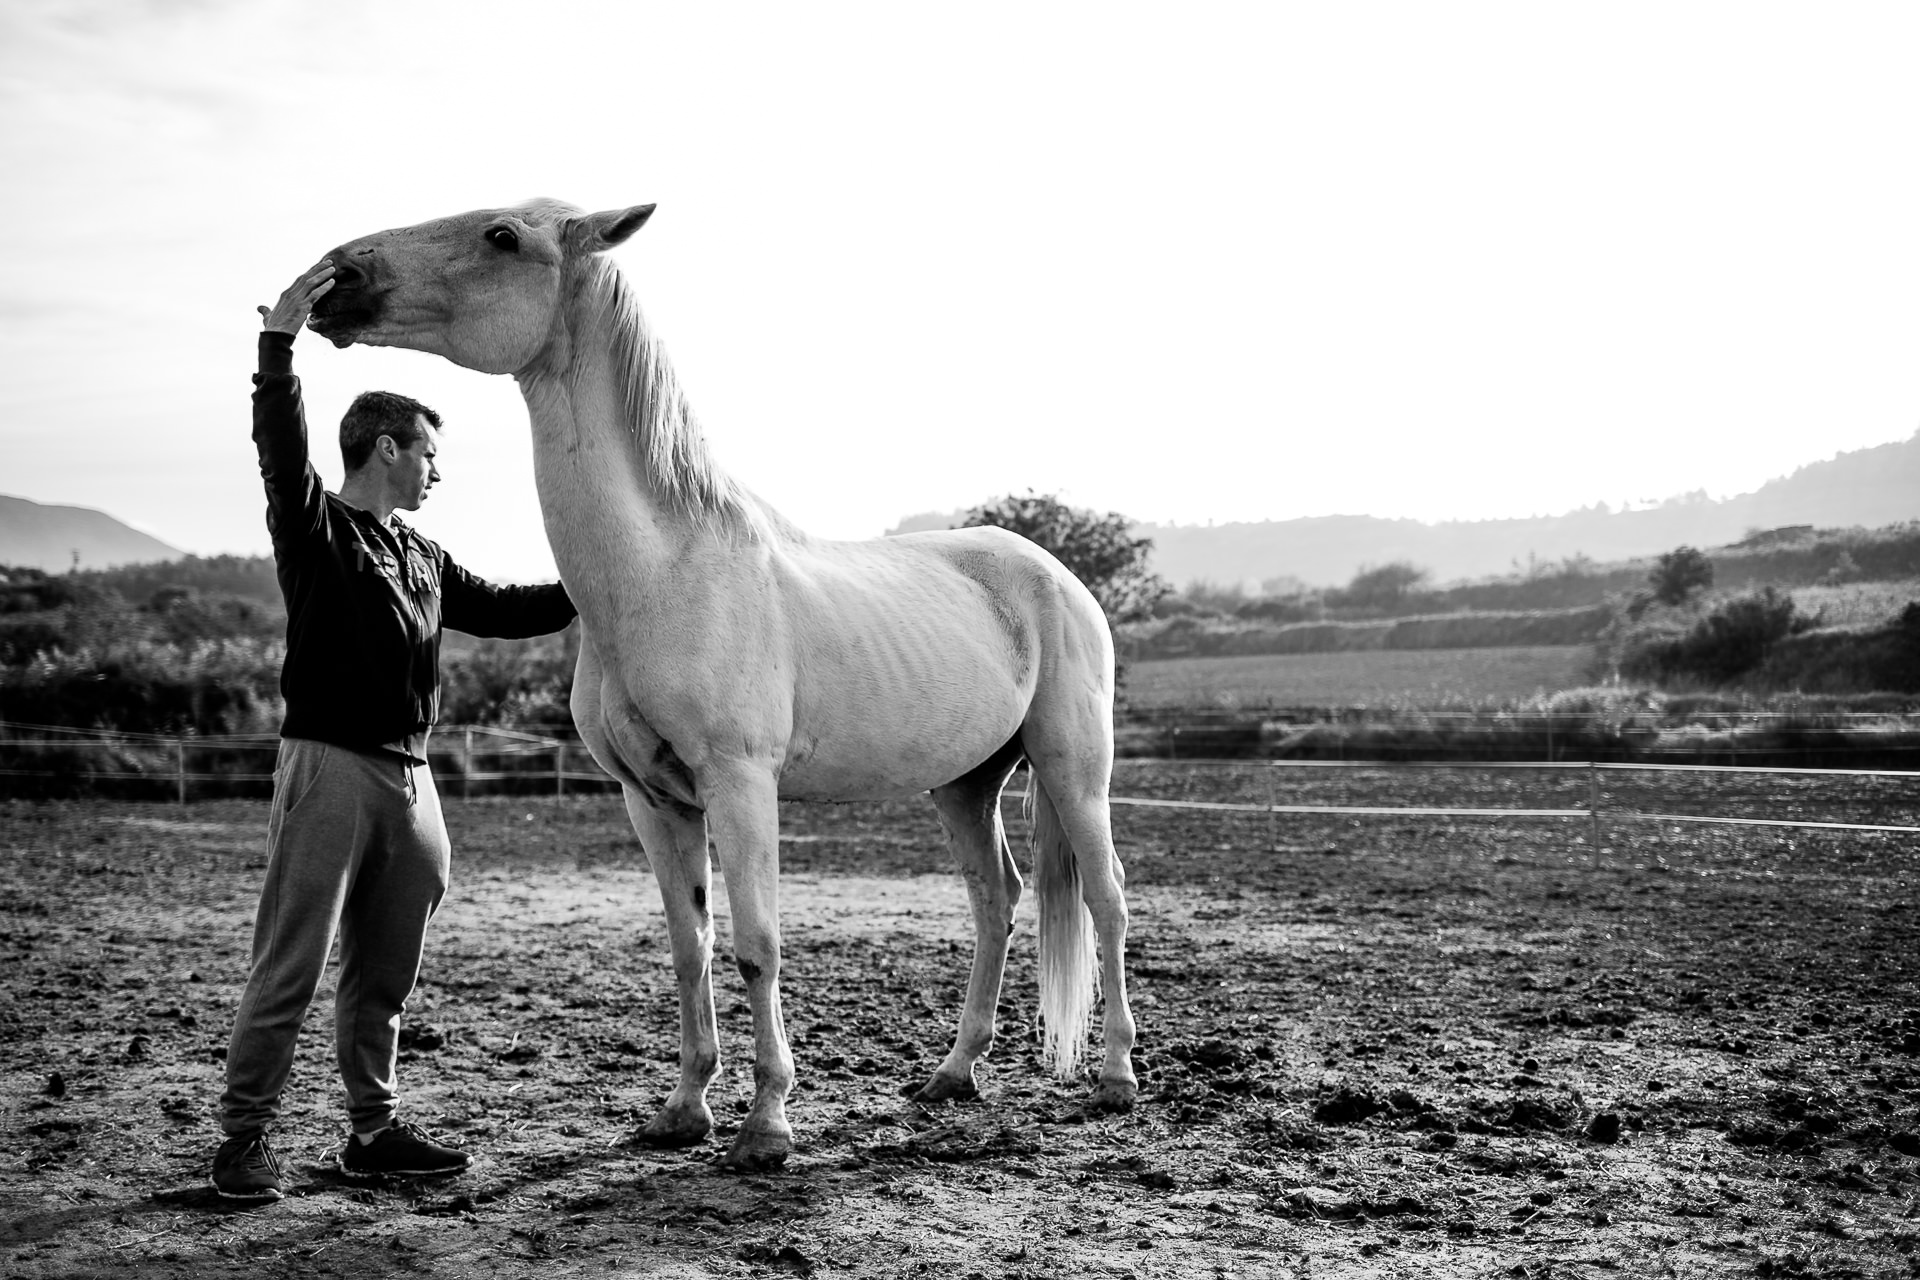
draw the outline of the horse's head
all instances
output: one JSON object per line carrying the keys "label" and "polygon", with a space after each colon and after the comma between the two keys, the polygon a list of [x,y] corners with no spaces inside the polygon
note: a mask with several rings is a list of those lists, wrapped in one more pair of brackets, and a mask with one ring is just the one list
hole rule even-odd
{"label": "horse's head", "polygon": [[512,208],[476,211],[374,234],[339,246],[327,255],[336,268],[335,287],[315,305],[308,326],[340,346],[358,343],[416,349],[440,355],[458,365],[488,373],[517,373],[536,365],[552,346],[572,264],[623,242],[646,221],[654,205],[590,214],[556,201],[540,200]]}

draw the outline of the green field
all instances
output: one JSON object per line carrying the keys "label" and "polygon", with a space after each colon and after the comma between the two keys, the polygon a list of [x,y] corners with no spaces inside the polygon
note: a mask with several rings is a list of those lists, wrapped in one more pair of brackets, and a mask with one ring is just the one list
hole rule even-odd
{"label": "green field", "polygon": [[1127,664],[1123,693],[1129,705],[1141,709],[1182,707],[1226,709],[1267,706],[1372,706],[1451,707],[1505,703],[1588,683],[1582,671],[1592,652],[1589,646],[1543,646],[1448,650],[1384,650],[1141,660]]}

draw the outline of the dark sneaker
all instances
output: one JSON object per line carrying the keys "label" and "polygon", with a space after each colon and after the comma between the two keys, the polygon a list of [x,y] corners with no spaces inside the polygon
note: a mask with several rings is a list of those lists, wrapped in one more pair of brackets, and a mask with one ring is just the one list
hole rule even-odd
{"label": "dark sneaker", "polygon": [[224,1198],[237,1201],[268,1202],[280,1200],[284,1193],[283,1179],[277,1160],[264,1133],[236,1135],[223,1142],[215,1156],[210,1181],[217,1193]]}
{"label": "dark sneaker", "polygon": [[390,1176],[437,1176],[457,1173],[466,1169],[471,1161],[466,1153],[436,1143],[417,1125],[397,1123],[379,1132],[372,1142],[364,1143],[351,1133],[337,1156],[337,1163],[342,1173],[355,1178]]}

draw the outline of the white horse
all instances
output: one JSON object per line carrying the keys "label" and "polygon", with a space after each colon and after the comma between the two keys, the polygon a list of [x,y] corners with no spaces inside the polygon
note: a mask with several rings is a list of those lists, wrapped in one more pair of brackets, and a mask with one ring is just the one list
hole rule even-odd
{"label": "white horse", "polygon": [[1000,822],[999,793],[1022,758],[1029,761],[1045,1051],[1062,1077],[1076,1071],[1099,994],[1104,988],[1104,1059],[1091,1106],[1124,1111],[1138,1092],[1130,1057],[1136,1030],[1125,996],[1123,872],[1112,842],[1108,797],[1112,755],[1113,651],[1107,624],[1091,593],[1048,553],[1010,532],[985,527],[848,543],[817,540],[796,529],[716,467],[665,357],[619,272],[602,254],[640,229],[653,205],[590,214],[554,201],[536,201],[378,233],[335,248],[336,286],[314,310],[310,326],[332,340],[419,349],[482,372],[514,375],[530,410],[538,492],[554,556],[584,624],[571,711],[597,762],[623,784],[627,809],[660,885],[678,985],[681,1049],[679,1082],[640,1136],[663,1146],[700,1143],[713,1127],[705,1093],[719,1066],[711,977],[710,839],[730,892],[735,954],[753,1012],[755,1098],[723,1164],[755,1169],[784,1161],[792,1142],[784,1104],[795,1075],[779,1005],[778,800],[868,800],[931,790],[970,895],[977,942],[954,1047],[915,1097],[932,1100],[975,1097],[974,1064],[994,1043],[996,1008],[1021,880]]}

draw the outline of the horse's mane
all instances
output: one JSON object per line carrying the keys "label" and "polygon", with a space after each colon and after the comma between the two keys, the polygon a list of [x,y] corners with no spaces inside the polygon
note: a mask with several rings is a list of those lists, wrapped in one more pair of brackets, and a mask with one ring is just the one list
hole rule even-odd
{"label": "horse's mane", "polygon": [[[752,540],[765,540],[777,532],[796,533],[716,463],[662,346],[648,326],[631,288],[613,263],[599,254],[577,263],[580,280],[576,321],[603,327],[627,426],[646,468],[661,497],[673,507],[696,520]],[[577,214],[577,209],[543,200],[520,207],[530,215]]]}

